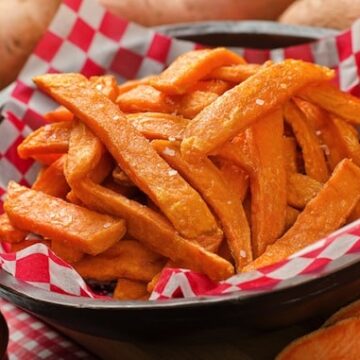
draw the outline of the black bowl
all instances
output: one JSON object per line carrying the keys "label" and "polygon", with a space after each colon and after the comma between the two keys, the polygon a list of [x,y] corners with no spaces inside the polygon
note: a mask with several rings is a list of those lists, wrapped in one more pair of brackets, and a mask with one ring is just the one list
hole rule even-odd
{"label": "black bowl", "polygon": [[9,333],[8,329],[7,324],[4,317],[0,311],[0,358],[1,360],[5,360],[6,358],[6,354],[9,337]]}
{"label": "black bowl", "polygon": [[[330,269],[325,274],[304,278],[291,279],[283,282],[281,289],[269,292],[248,293],[240,292],[222,296],[170,300],[157,302],[132,301],[126,302],[95,300],[56,294],[34,287],[18,280],[4,272],[0,271],[0,296],[31,313],[53,324],[85,333],[107,338],[127,340],[159,340],[159,333],[163,342],[168,336],[197,333],[215,329],[217,334],[232,329],[239,331],[247,331],[251,328],[274,328],[289,325],[314,316],[328,313],[358,297],[360,293],[360,262],[358,258],[344,257],[333,262]],[[264,47],[270,48],[293,45],[315,40],[323,36],[335,34],[333,30],[289,26],[268,22],[257,22],[217,22],[168,26],[159,28],[164,33],[184,39],[211,45],[242,46],[255,48]]]}

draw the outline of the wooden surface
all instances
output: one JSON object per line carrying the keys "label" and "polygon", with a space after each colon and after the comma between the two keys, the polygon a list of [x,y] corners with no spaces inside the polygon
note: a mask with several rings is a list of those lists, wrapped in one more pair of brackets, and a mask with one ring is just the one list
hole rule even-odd
{"label": "wooden surface", "polygon": [[215,330],[211,330],[198,334],[184,335],[176,338],[166,337],[162,334],[159,334],[158,339],[146,342],[123,342],[100,338],[80,333],[52,325],[60,331],[102,359],[111,360],[115,359],[128,360],[213,360],[267,360],[274,359],[277,353],[292,340],[309,332],[316,328],[320,325],[322,320],[315,320],[305,324],[297,325],[279,330],[262,332],[247,332],[237,329],[231,329],[219,332]]}

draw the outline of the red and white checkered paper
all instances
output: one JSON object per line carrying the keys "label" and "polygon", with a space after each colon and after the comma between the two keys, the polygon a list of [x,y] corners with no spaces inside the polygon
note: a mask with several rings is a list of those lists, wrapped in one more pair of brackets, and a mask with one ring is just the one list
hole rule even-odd
{"label": "red and white checkered paper", "polygon": [[[123,20],[107,12],[93,0],[65,0],[55,19],[27,62],[18,79],[12,86],[10,96],[4,107],[4,118],[0,125],[0,196],[4,196],[7,183],[11,178],[23,184],[31,184],[38,169],[38,165],[29,160],[18,159],[16,148],[28,133],[43,124],[42,114],[54,108],[56,104],[34,87],[31,80],[32,76],[49,72],[80,72],[88,76],[106,73],[114,74],[118,78],[119,82],[159,72],[180,54],[200,46],[190,42],[177,40]],[[205,276],[188,270],[178,269],[168,269],[164,271],[158,285],[151,296],[151,300],[228,293],[234,291],[268,291],[285,285],[284,280],[293,279],[293,283],[310,275],[326,273],[331,270],[333,259],[360,259],[360,222],[356,222],[287,260],[260,270],[234,276],[218,284],[213,283]],[[348,30],[335,37],[330,37],[308,44],[273,50],[234,49],[251,62],[263,62],[269,59],[279,61],[289,57],[318,63],[336,69],[337,73],[336,81],[342,89],[360,96],[360,20]],[[81,296],[94,297],[78,274],[43,245],[36,245],[12,255],[3,251],[0,255],[0,264],[2,268],[18,278],[50,291]]]}

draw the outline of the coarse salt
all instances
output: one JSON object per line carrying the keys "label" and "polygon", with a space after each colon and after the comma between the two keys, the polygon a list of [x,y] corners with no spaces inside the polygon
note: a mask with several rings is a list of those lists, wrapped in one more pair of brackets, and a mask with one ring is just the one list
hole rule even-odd
{"label": "coarse salt", "polygon": [[161,152],[165,155],[171,156],[175,156],[175,150],[171,149],[167,147]]}
{"label": "coarse salt", "polygon": [[240,255],[242,258],[246,258],[246,252],[244,250],[240,250]]}
{"label": "coarse salt", "polygon": [[119,120],[120,118],[120,116],[116,115],[114,117],[113,115],[113,120]]}
{"label": "coarse salt", "polygon": [[177,141],[176,140],[176,138],[172,136],[169,136],[168,139],[168,141],[173,142]]}
{"label": "coarse salt", "polygon": [[105,223],[103,226],[103,228],[107,229],[108,228],[112,225],[109,223]]}
{"label": "coarse salt", "polygon": [[265,101],[262,99],[256,99],[256,104],[260,106],[264,105]]}
{"label": "coarse salt", "polygon": [[317,136],[319,136],[323,133],[319,130],[317,130],[316,133]]}
{"label": "coarse salt", "polygon": [[104,88],[103,87],[101,84],[97,84],[99,85],[96,85],[96,89],[100,91]]}
{"label": "coarse salt", "polygon": [[287,88],[287,85],[285,83],[281,83],[280,86],[280,88],[285,89]]}
{"label": "coarse salt", "polygon": [[168,171],[168,173],[170,176],[174,176],[177,175],[178,172],[176,170],[172,169]]}

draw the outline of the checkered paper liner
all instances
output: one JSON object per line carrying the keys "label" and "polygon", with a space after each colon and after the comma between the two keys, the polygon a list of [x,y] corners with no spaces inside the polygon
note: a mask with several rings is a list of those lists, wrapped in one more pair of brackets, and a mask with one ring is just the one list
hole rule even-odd
{"label": "checkered paper liner", "polygon": [[[0,124],[0,196],[4,196],[7,183],[11,179],[26,185],[30,184],[38,170],[38,165],[29,160],[21,160],[17,155],[17,147],[27,134],[43,124],[42,115],[57,105],[33,86],[31,78],[36,75],[49,72],[80,72],[88,76],[107,73],[114,74],[119,82],[160,72],[180,54],[202,46],[190,42],[177,40],[116,17],[105,10],[93,0],[65,0],[61,6],[54,20],[25,65],[17,80],[12,86],[10,95],[3,109],[3,119]],[[205,276],[185,269],[165,269],[151,297],[152,300],[205,295],[216,295],[239,290],[249,292],[267,291],[285,286],[290,278],[294,282],[318,274],[324,274],[332,270],[333,259],[360,259],[360,222],[356,222],[288,259],[257,271],[236,275],[216,285]],[[281,61],[285,58],[301,59],[334,68],[337,74],[336,81],[342,89],[360,96],[360,19],[348,30],[335,37],[330,37],[308,44],[279,49],[264,50],[233,48],[248,61],[261,63],[267,60]],[[15,254],[0,252],[0,266],[17,278],[47,290],[77,296],[95,297],[77,273],[67,264],[53,254],[45,245],[36,244]],[[0,212],[3,205],[0,200]]]}

